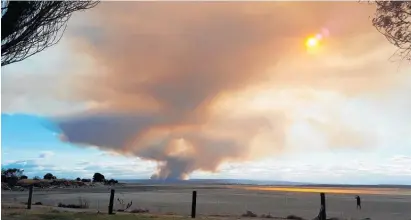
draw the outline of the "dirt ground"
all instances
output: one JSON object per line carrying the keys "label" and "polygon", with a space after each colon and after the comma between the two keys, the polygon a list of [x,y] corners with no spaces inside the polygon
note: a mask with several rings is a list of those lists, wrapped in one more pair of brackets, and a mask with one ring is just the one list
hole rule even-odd
{"label": "dirt ground", "polygon": [[[150,213],[163,214],[173,214],[183,216],[189,216],[191,211],[192,190],[196,190],[198,195],[197,202],[197,215],[204,216],[238,217],[249,210],[259,215],[266,214],[283,218],[289,215],[301,216],[307,219],[313,219],[318,213],[320,206],[320,198],[319,193],[301,192],[288,192],[264,190],[258,188],[254,190],[224,185],[218,186],[166,186],[162,185],[150,186],[127,184],[127,185],[115,187],[115,210],[123,207],[117,200],[122,200],[126,203],[133,201],[132,208],[148,208]],[[327,217],[337,217],[343,219],[361,219],[370,218],[374,220],[411,220],[411,196],[409,191],[399,191],[394,189],[392,193],[382,192],[380,196],[377,191],[371,194],[366,190],[356,190],[352,192],[336,191],[340,193],[326,193],[326,200]],[[73,204],[78,203],[80,197],[88,201],[90,209],[106,213],[111,189],[103,186],[94,188],[76,188],[45,190],[35,189],[33,196],[33,202],[40,202],[44,205],[56,207],[58,203]],[[11,202],[16,203],[27,202],[28,191],[19,192],[7,191],[2,191],[2,202]],[[357,210],[353,192],[359,194],[363,200],[362,210]]]}

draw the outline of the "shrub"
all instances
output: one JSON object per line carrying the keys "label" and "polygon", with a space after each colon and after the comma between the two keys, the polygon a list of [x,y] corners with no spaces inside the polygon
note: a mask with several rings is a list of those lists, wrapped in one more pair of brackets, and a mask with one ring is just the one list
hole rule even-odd
{"label": "shrub", "polygon": [[105,181],[105,184],[112,185],[116,184],[119,182],[117,180],[111,179],[107,181]]}
{"label": "shrub", "polygon": [[149,211],[150,210],[146,209],[136,208],[138,209],[134,209],[129,212],[131,213],[149,213]]}
{"label": "shrub", "polygon": [[27,179],[29,178],[25,175],[23,175],[19,178],[22,179]]}
{"label": "shrub", "polygon": [[82,178],[78,177],[77,176],[76,181],[81,181],[81,179]]}
{"label": "shrub", "polygon": [[263,214],[262,216],[261,214],[261,218],[275,218],[270,214],[266,214],[268,215]]}
{"label": "shrub", "polygon": [[43,178],[47,180],[49,180],[56,179],[56,178],[53,174],[49,173],[48,173],[46,174],[45,174]]}
{"label": "shrub", "polygon": [[123,199],[119,199],[119,197],[117,200],[121,206],[123,208],[117,210],[120,211],[125,211],[131,207],[132,205],[132,201],[128,202],[130,203],[125,204]]}
{"label": "shrub", "polygon": [[36,176],[32,179],[36,180],[40,180],[40,177],[38,176]]}
{"label": "shrub", "polygon": [[304,220],[304,218],[297,216],[293,215],[289,215],[285,218],[287,219],[298,220]]}
{"label": "shrub", "polygon": [[241,216],[246,217],[257,217],[257,214],[256,214],[251,211],[248,211]]}
{"label": "shrub", "polygon": [[93,176],[93,182],[104,182],[105,178],[104,175],[103,175],[100,173],[95,173]]}
{"label": "shrub", "polygon": [[91,179],[81,179],[82,182],[91,182]]}
{"label": "shrub", "polygon": [[88,209],[89,207],[89,202],[81,197],[79,197],[79,204],[64,204],[60,202],[59,204],[58,202],[58,207],[67,208],[73,208],[84,209]]}

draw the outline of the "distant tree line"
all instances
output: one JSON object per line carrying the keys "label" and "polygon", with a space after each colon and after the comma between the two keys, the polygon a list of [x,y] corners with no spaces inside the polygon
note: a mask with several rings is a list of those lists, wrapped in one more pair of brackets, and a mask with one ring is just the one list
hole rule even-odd
{"label": "distant tree line", "polygon": [[[2,169],[1,172],[1,181],[2,183],[6,183],[10,186],[15,186],[19,180],[29,179],[28,178],[24,173],[24,169],[10,168],[8,169]],[[74,180],[81,182],[95,182],[102,183],[110,185],[117,184],[118,182],[119,181],[113,179],[107,180],[106,180],[104,175],[98,172],[93,175],[92,179],[87,179],[78,177]],[[57,180],[57,177],[51,173],[46,173],[43,177],[44,180]],[[42,179],[38,176],[34,176],[32,180],[38,180]]]}

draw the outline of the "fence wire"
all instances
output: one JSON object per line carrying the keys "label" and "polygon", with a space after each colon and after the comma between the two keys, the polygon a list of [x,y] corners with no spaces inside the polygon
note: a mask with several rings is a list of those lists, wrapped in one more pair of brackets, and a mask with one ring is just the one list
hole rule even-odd
{"label": "fence wire", "polygon": [[[318,215],[321,207],[319,193],[309,193],[270,191],[248,190],[226,187],[199,187],[187,186],[183,187],[171,186],[166,187],[162,186],[148,187],[111,186],[80,188],[33,188],[32,206],[40,205],[54,207],[63,209],[67,208],[79,210],[85,209],[101,213],[107,213],[109,204],[111,188],[115,190],[113,202],[113,212],[149,213],[185,216],[191,216],[193,190],[197,191],[196,216],[245,217],[271,218],[276,217],[285,218],[293,215],[307,219],[312,219]],[[357,209],[355,195],[351,194],[331,194],[326,194],[326,208],[327,218],[352,219],[359,219],[370,218],[374,220],[408,220],[411,215],[411,195],[361,195],[362,201],[362,210]],[[28,190],[22,188],[18,190],[2,191],[2,201],[24,204],[28,202]]]}

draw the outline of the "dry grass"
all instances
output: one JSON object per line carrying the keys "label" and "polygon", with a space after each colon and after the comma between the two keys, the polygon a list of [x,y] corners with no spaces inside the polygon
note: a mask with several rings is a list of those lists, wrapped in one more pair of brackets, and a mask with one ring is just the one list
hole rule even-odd
{"label": "dry grass", "polygon": [[74,208],[83,209],[87,209],[89,208],[89,204],[88,200],[86,200],[81,197],[79,197],[79,201],[78,204],[66,204],[60,203],[59,202],[58,207],[65,208]]}
{"label": "dry grass", "polygon": [[181,217],[169,217],[148,215],[122,214],[112,215],[92,213],[90,212],[74,212],[60,211],[53,209],[45,209],[34,209],[30,210],[22,209],[2,209],[1,218],[3,220],[145,220],[168,219],[173,219],[186,220]]}
{"label": "dry grass", "polygon": [[161,220],[189,220],[189,217],[160,215],[144,214],[118,213],[114,215],[110,215],[98,213],[89,210],[88,212],[86,211],[82,212],[64,211],[49,207],[37,207],[30,210],[25,209],[25,206],[19,205],[2,205],[1,219],[4,220]]}
{"label": "dry grass", "polygon": [[[2,220],[191,220],[191,217],[186,217],[175,215],[163,215],[147,214],[119,213],[112,215],[97,213],[91,210],[85,210],[81,212],[75,211],[70,211],[67,209],[61,209],[43,206],[38,206],[34,207],[30,210],[25,209],[25,206],[21,205],[8,205],[2,204],[2,208],[1,217]],[[231,216],[209,216],[207,217],[203,216],[199,216],[195,219],[206,220],[238,220],[238,217]]]}

